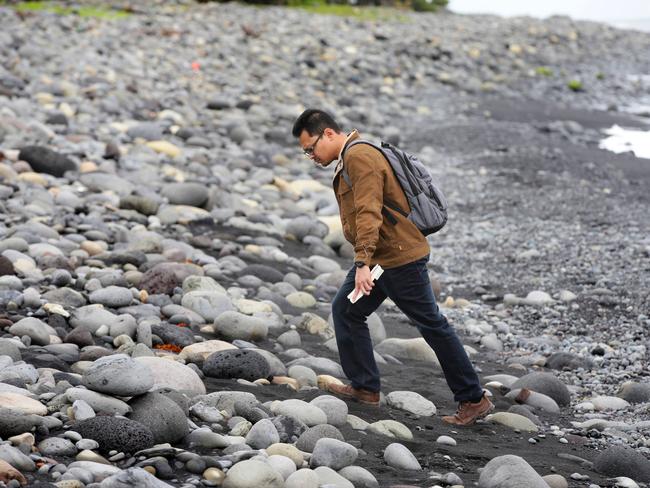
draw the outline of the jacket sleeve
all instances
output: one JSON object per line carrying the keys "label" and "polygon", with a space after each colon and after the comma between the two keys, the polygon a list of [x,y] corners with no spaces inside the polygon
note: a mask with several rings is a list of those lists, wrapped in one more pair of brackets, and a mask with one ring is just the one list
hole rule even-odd
{"label": "jacket sleeve", "polygon": [[379,236],[379,230],[383,223],[382,209],[383,205],[384,177],[384,168],[380,159],[382,156],[370,147],[359,146],[351,149],[345,164],[352,184],[356,214],[356,222],[355,261],[361,261],[369,265],[376,249]]}

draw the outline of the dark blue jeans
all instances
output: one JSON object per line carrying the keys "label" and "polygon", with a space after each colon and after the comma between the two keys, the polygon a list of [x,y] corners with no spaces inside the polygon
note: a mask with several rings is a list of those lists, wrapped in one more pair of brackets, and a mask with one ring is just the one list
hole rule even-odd
{"label": "dark blue jeans", "polygon": [[351,269],[332,303],[333,319],[341,364],[353,387],[375,392],[380,391],[380,377],[373,353],[373,348],[366,320],[381,304],[388,297],[414,322],[425,340],[437,355],[447,382],[457,402],[479,399],[482,394],[482,389],[477,375],[455,331],[449,324],[445,316],[441,314],[435,300],[426,267],[429,256],[396,268],[386,269],[368,296],[363,296],[353,305],[346,297],[354,289],[356,268]]}

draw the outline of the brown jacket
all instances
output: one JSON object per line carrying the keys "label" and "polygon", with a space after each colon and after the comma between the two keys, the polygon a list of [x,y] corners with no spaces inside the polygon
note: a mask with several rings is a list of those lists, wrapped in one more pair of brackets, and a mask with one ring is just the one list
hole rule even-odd
{"label": "brown jacket", "polygon": [[[405,195],[388,162],[378,150],[366,144],[358,144],[344,151],[344,158],[338,160],[333,181],[333,186],[339,207],[344,236],[355,248],[355,261],[362,261],[371,266],[378,264],[387,269],[403,265],[426,256],[430,250],[427,240],[413,223],[398,212],[387,208],[383,205],[384,201],[392,202],[408,213],[409,206]],[[352,186],[348,185],[342,175],[343,164],[346,167]],[[361,137],[355,130],[348,138],[346,144]]]}

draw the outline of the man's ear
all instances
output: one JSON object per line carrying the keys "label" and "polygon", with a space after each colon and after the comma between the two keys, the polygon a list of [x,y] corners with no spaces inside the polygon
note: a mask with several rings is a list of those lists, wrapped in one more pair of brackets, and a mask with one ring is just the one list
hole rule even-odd
{"label": "man's ear", "polygon": [[331,128],[325,128],[323,132],[326,137],[331,140],[333,136],[334,136],[338,133]]}

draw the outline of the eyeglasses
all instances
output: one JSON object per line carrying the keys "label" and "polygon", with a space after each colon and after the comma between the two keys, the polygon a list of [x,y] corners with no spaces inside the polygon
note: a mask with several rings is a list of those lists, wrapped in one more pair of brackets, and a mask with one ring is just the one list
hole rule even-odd
{"label": "eyeglasses", "polygon": [[315,149],[318,143],[325,133],[323,131],[314,142],[313,144],[303,149],[303,152],[306,157],[311,158],[313,157]]}

